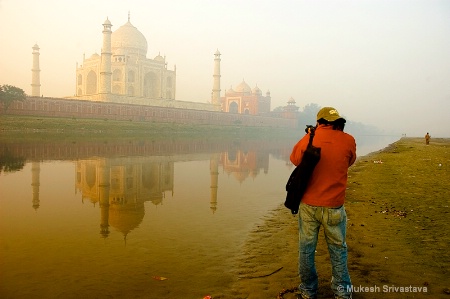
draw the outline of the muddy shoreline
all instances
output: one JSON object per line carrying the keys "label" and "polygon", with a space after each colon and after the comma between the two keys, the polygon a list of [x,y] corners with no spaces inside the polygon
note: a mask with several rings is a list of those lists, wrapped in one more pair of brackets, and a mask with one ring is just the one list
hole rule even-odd
{"label": "muddy shoreline", "polygon": [[[450,284],[449,222],[450,210],[449,206],[450,190],[448,183],[450,179],[450,139],[433,139],[428,147],[421,138],[403,138],[384,149],[362,157],[350,168],[346,204],[346,208],[348,216],[347,239],[349,250],[349,268],[353,286],[353,298],[450,298],[449,290]],[[297,266],[298,252],[297,216],[293,217],[287,209],[281,205],[263,219],[263,224],[255,227],[244,244],[241,255],[235,261],[235,281],[232,288],[233,298],[296,298],[295,294],[287,291],[295,289],[299,283]],[[330,288],[331,270],[327,248],[321,231],[316,256],[316,264],[319,277],[319,298],[333,298]]]}

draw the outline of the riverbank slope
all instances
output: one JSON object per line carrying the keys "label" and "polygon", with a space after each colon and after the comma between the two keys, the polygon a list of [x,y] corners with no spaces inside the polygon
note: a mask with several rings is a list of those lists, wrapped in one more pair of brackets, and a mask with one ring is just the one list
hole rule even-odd
{"label": "riverbank slope", "polygon": [[[450,206],[450,139],[432,139],[428,147],[422,138],[403,138],[384,149],[359,158],[349,171],[346,207],[348,216],[347,237],[349,252],[349,269],[354,289],[353,299],[368,298],[450,298],[450,252],[448,247],[450,243]],[[296,298],[293,293],[287,292],[282,296],[283,290],[294,290],[300,282],[297,274],[298,252],[297,216],[293,217],[282,205],[263,219],[263,224],[254,228],[242,249],[242,255],[237,258],[235,268],[236,281],[233,287],[235,298],[259,299],[264,298]],[[327,248],[321,231],[316,256],[316,263],[319,276],[319,298],[333,298],[330,288],[331,270]]]}
{"label": "riverbank slope", "polygon": [[302,132],[297,129],[278,127],[256,127],[237,125],[188,124],[174,123],[165,123],[123,120],[99,119],[69,118],[2,115],[0,116],[0,142],[27,140],[85,140],[140,138],[162,139],[165,138],[191,138],[195,137],[210,138],[221,138],[225,136],[248,138],[268,138],[285,138],[300,135]]}

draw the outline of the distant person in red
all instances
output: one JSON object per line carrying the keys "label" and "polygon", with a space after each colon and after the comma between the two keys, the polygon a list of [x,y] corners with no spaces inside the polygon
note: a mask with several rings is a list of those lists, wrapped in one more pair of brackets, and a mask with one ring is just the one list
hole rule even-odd
{"label": "distant person in red", "polygon": [[429,145],[430,139],[431,137],[427,131],[427,135],[426,133],[425,138],[426,145]]}
{"label": "distant person in red", "polygon": [[[355,139],[350,135],[343,132],[346,120],[340,116],[337,110],[332,107],[324,107],[318,113],[313,146],[321,148],[321,157],[313,172],[300,204],[299,213],[299,273],[301,281],[299,288],[300,293],[299,298],[305,299],[316,298],[318,289],[318,277],[315,265],[315,254],[320,226],[323,227],[332,266],[332,274],[331,285],[335,298],[342,299],[347,299],[352,297],[351,279],[348,271],[347,260],[346,225],[347,218],[344,206],[348,169],[354,162],[356,158],[356,146]],[[297,166],[301,161],[309,140],[309,132],[295,145],[290,157],[291,162]]]}

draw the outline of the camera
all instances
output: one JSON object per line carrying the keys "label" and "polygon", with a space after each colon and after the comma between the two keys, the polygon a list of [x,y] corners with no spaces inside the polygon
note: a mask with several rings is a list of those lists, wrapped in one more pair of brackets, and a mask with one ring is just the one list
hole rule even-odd
{"label": "camera", "polygon": [[306,125],[305,132],[305,133],[309,133],[314,130],[315,130],[315,126],[311,125]]}

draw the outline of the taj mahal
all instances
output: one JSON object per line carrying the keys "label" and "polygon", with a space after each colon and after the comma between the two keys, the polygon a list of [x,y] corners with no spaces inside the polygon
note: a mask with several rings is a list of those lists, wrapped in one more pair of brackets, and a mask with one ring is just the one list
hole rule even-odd
{"label": "taj mahal", "polygon": [[203,110],[219,111],[219,107],[212,104],[176,101],[176,65],[173,70],[168,69],[166,58],[158,54],[154,59],[147,58],[148,44],[144,35],[132,24],[128,14],[128,21],[113,32],[112,29],[113,25],[108,18],[103,22],[103,41],[100,55],[96,53],[87,58],[83,55],[83,63],[76,66],[76,95],[70,98],[81,100],[128,104],[133,104],[164,107],[185,108]]}
{"label": "taj mahal", "polygon": [[[176,64],[172,69],[168,69],[168,64],[165,56],[157,55],[152,59],[147,57],[148,49],[147,38],[130,22],[130,13],[127,22],[116,30],[112,31],[113,24],[107,17],[103,24],[103,41],[100,55],[95,53],[87,57],[83,55],[82,64],[76,64],[75,95],[64,98],[84,101],[140,105],[223,112],[236,114],[267,115],[271,109],[271,96],[269,90],[264,95],[258,86],[251,88],[244,80],[233,88],[232,87],[224,92],[224,96],[221,96],[221,77],[220,70],[221,54],[218,49],[214,54],[213,83],[211,97],[203,102],[189,102],[176,99]],[[33,45],[32,92],[31,96],[36,97],[40,96],[40,90],[39,45]]]}
{"label": "taj mahal", "polygon": [[158,55],[152,59],[147,58],[148,43],[143,34],[131,24],[129,16],[128,22],[112,32],[112,23],[107,19],[103,22],[103,44],[100,56],[96,52],[89,58],[83,58],[83,64],[76,68],[76,97],[80,99],[106,101],[119,102],[126,101],[126,97],[134,97],[135,101],[145,103],[145,99],[157,99],[170,101],[175,99],[176,81],[176,68],[168,71],[165,57]]}
{"label": "taj mahal", "polygon": [[[90,57],[83,56],[82,64],[76,64],[75,95],[64,97],[68,99],[80,100],[84,101],[152,106],[212,111],[220,111],[220,105],[209,102],[200,103],[175,100],[176,96],[176,64],[173,70],[168,69],[166,58],[158,54],[154,59],[147,58],[148,45],[146,37],[131,23],[128,13],[128,21],[113,32],[112,29],[113,25],[108,18],[103,22],[101,54],[93,53]],[[31,97],[40,97],[40,84],[39,47],[36,43],[33,47],[32,88]],[[220,74],[214,78],[220,80]],[[220,66],[215,68],[220,71]],[[221,84],[215,83],[216,87]],[[220,63],[220,59],[216,63]]]}

